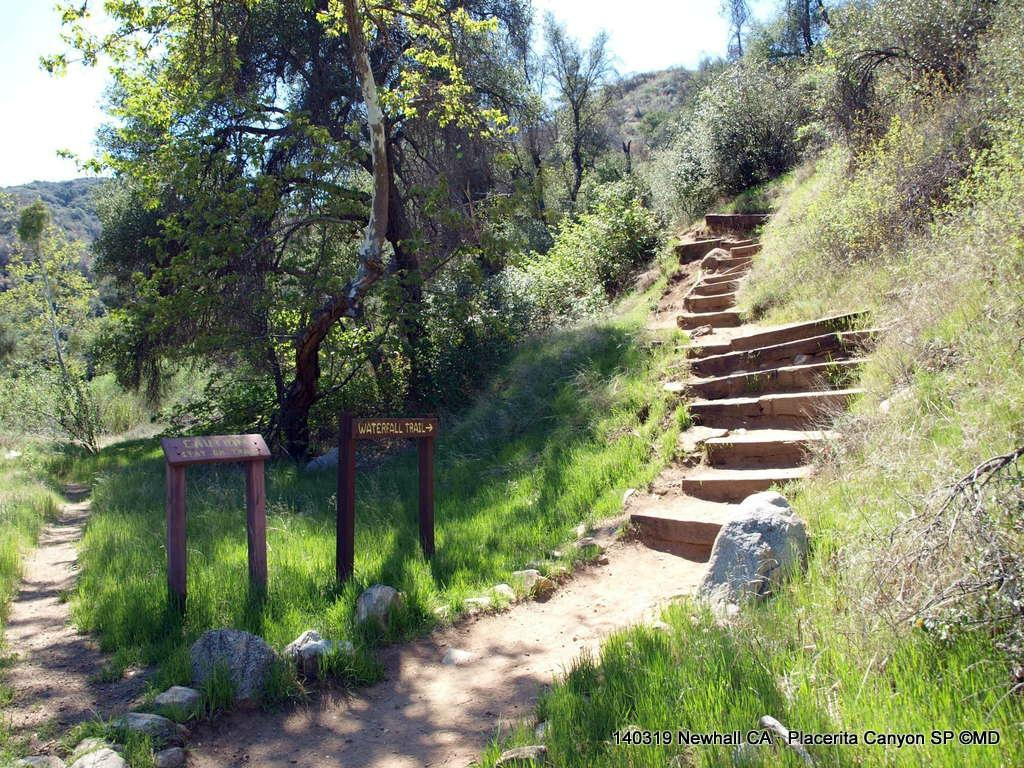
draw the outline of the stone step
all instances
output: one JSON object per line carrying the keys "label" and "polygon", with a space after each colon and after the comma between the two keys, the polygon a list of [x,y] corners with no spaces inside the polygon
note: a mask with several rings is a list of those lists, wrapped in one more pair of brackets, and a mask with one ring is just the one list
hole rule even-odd
{"label": "stone step", "polygon": [[760,252],[762,246],[758,243],[746,245],[734,245],[730,247],[730,253],[735,257],[750,257]]}
{"label": "stone step", "polygon": [[714,467],[737,468],[781,468],[799,466],[805,464],[810,450],[838,437],[837,432],[820,430],[794,430],[767,429],[763,430],[735,430],[725,436],[708,438],[702,442],[709,465]]}
{"label": "stone step", "polygon": [[698,240],[693,242],[681,243],[675,246],[675,252],[681,264],[685,264],[701,258],[716,247],[725,247],[727,243],[721,238],[708,238]]}
{"label": "stone step", "polygon": [[733,351],[747,350],[780,344],[789,341],[819,336],[825,333],[851,331],[867,319],[867,312],[860,311],[826,317],[807,322],[792,323],[734,337],[731,342]]}
{"label": "stone step", "polygon": [[735,240],[730,240],[728,243],[728,247],[731,248],[740,247],[755,244],[756,241],[748,238],[749,239]]}
{"label": "stone step", "polygon": [[669,498],[656,499],[633,510],[630,515],[631,523],[639,538],[646,546],[703,562],[708,559],[714,542],[722,526],[736,510],[736,505],[708,501],[685,496],[677,496]]}
{"label": "stone step", "polygon": [[[869,344],[878,334],[877,330],[869,329],[864,331],[835,332],[809,338],[803,338],[774,345],[707,356],[693,361],[691,368],[693,373],[701,377],[719,376],[742,372],[762,371],[794,364],[799,365],[848,357]],[[730,347],[736,342],[733,338]]]}
{"label": "stone step", "polygon": [[770,217],[766,212],[757,214],[706,214],[705,219],[705,225],[713,232],[748,232],[766,223]]}
{"label": "stone step", "polygon": [[865,358],[850,358],[828,362],[786,366],[768,370],[736,374],[704,379],[692,379],[686,382],[685,391],[705,399],[725,398],[765,394],[788,393],[820,389],[825,383],[831,388],[840,388],[848,386],[853,382],[861,365],[865,362]]}
{"label": "stone step", "polygon": [[689,406],[689,412],[695,422],[703,426],[732,429],[740,428],[759,429],[811,429],[828,420],[830,414],[847,408],[851,400],[864,392],[859,389],[841,389],[816,392],[806,392],[764,395],[759,397],[740,397],[715,400],[694,401]]}
{"label": "stone step", "polygon": [[739,503],[749,495],[807,477],[813,472],[809,465],[788,468],[754,469],[730,469],[714,468],[699,470],[683,478],[681,482],[683,493],[709,501]]}
{"label": "stone step", "polygon": [[695,313],[720,311],[735,306],[736,300],[736,293],[722,293],[710,295],[695,295],[691,294],[685,297],[683,302],[686,310]]}
{"label": "stone step", "polygon": [[742,324],[742,315],[736,310],[731,309],[722,311],[699,313],[685,313],[677,316],[677,324],[680,328],[685,330],[697,328],[704,325],[708,325],[714,328],[731,327],[736,327]]}
{"label": "stone step", "polygon": [[719,295],[725,293],[734,293],[739,287],[739,281],[736,279],[729,279],[722,281],[709,283],[702,281],[694,285],[691,291],[691,295],[709,296],[714,295]]}

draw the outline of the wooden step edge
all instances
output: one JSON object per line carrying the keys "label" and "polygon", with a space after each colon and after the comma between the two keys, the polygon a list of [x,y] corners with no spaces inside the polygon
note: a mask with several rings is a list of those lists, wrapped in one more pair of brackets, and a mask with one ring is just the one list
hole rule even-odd
{"label": "wooden step edge", "polygon": [[840,398],[854,398],[865,394],[863,387],[803,391],[790,393],[776,393],[742,397],[710,399],[695,399],[690,404],[691,413],[703,409],[715,408],[719,409],[752,404],[768,404],[776,402],[805,400],[814,401],[823,401]]}
{"label": "wooden step edge", "polygon": [[[751,394],[772,394],[763,390],[759,391],[758,386],[770,388],[774,386],[774,382],[786,375],[798,377],[802,374],[817,375],[820,379],[828,381],[830,372],[849,371],[851,376],[857,368],[862,367],[868,358],[854,357],[834,361],[782,366],[761,370],[706,377],[692,377],[680,383],[683,390],[691,392],[694,396],[706,399],[720,399],[729,395],[708,394],[708,390],[729,389],[733,386],[742,387],[742,390]],[[792,385],[813,388],[813,382],[809,382]],[[747,382],[754,382],[753,386]]]}
{"label": "wooden step edge", "polygon": [[[789,340],[781,343],[747,349],[733,349],[723,354],[702,358],[701,363],[726,362],[730,359],[743,360],[770,353],[782,353],[785,347],[792,346],[808,342],[821,341],[834,338],[840,344],[847,339],[858,341],[862,338],[869,341],[880,333],[880,329],[871,328],[856,331],[830,332],[814,336]],[[731,348],[736,339],[730,341]]]}
{"label": "wooden step edge", "polygon": [[[831,326],[841,324],[845,322],[853,323],[868,316],[868,312],[864,310],[843,313],[809,321],[788,324],[735,337],[730,341],[734,351],[745,351],[762,347],[775,345],[764,343],[769,339],[799,334],[804,330],[819,328],[830,328],[829,332],[846,332],[858,329],[851,328],[845,329],[831,328]],[[804,337],[797,335],[787,341],[797,340]],[[814,336],[824,335],[815,332]]]}
{"label": "wooden step edge", "polygon": [[705,325],[713,327],[736,327],[742,324],[742,315],[738,310],[728,309],[723,311],[703,313],[684,313],[677,316],[677,324],[681,329],[689,330]]}

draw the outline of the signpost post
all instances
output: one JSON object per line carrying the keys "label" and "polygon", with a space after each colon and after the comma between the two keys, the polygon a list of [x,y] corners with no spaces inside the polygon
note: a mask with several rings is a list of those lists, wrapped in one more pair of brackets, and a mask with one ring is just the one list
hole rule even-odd
{"label": "signpost post", "polygon": [[166,462],[166,496],[168,584],[171,601],[182,614],[185,610],[187,589],[187,552],[186,543],[185,470],[189,465],[241,462],[245,464],[246,480],[247,534],[250,586],[255,591],[265,593],[267,585],[267,563],[264,464],[270,453],[262,436],[256,434],[163,439],[162,444]]}
{"label": "signpost post", "polygon": [[355,447],[358,440],[414,439],[418,441],[419,490],[419,531],[421,547],[427,559],[434,555],[434,443],[439,427],[437,418],[407,418],[395,419],[383,418],[357,419],[350,413],[344,413],[341,420],[340,430],[337,513],[336,573],[339,583],[352,577],[354,565],[355,493]]}

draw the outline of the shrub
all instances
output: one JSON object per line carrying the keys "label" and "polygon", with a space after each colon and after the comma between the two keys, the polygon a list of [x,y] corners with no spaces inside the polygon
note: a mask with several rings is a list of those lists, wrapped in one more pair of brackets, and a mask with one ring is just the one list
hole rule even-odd
{"label": "shrub", "polygon": [[731,195],[769,180],[788,169],[797,161],[801,144],[800,126],[808,119],[807,100],[801,89],[798,65],[748,58],[736,63],[715,77],[695,98],[694,106],[680,117],[674,137],[669,147],[654,156],[649,173],[657,207],[667,217],[691,220],[699,216],[721,195]]}
{"label": "shrub", "polygon": [[527,256],[523,269],[526,290],[532,299],[540,322],[575,318],[604,306],[609,298],[622,290],[629,275],[640,266],[652,259],[659,244],[659,225],[652,211],[644,207],[639,186],[636,181],[622,180],[597,189],[588,210],[577,218],[567,221],[557,233],[553,247],[545,254],[532,253]]}

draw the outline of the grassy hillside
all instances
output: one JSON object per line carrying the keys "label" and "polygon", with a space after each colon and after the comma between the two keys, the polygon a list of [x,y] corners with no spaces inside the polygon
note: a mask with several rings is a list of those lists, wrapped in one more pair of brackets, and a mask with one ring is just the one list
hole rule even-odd
{"label": "grassy hillside", "polygon": [[672,118],[692,97],[702,79],[700,74],[681,67],[676,67],[654,72],[639,73],[625,77],[613,86],[613,100],[606,112],[606,121],[621,141],[632,141],[631,149],[637,157],[644,157],[650,148],[664,143],[671,128]]}
{"label": "grassy hillside", "polygon": [[7,194],[13,199],[14,207],[12,211],[0,210],[0,266],[6,264],[11,247],[16,237],[14,211],[40,198],[46,204],[52,216],[54,224],[72,241],[92,242],[99,235],[100,223],[95,209],[94,193],[105,180],[93,178],[81,178],[62,182],[50,182],[38,181],[18,186],[0,188],[0,194]]}

